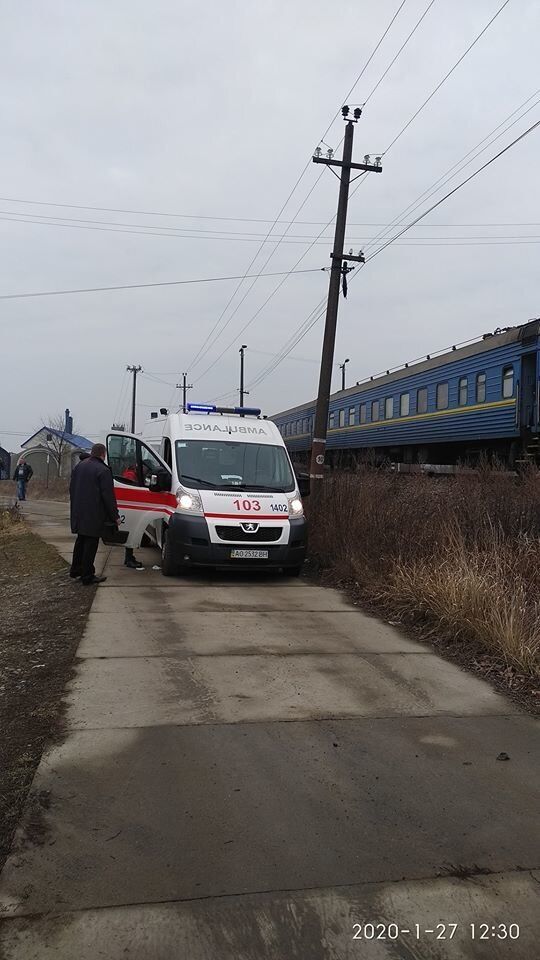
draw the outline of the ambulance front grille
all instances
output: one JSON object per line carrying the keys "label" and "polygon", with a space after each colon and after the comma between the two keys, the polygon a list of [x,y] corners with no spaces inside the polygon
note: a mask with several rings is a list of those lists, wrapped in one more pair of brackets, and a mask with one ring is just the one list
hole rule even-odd
{"label": "ambulance front grille", "polygon": [[221,540],[232,542],[273,542],[279,540],[282,534],[282,527],[276,527],[260,526],[256,532],[247,532],[239,526],[216,526],[216,533]]}

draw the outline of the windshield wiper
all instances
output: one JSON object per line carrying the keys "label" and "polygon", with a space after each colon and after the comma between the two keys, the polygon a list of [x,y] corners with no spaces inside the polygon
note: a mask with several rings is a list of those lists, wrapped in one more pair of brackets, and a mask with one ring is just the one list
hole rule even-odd
{"label": "windshield wiper", "polygon": [[284,493],[285,489],[281,487],[272,486],[260,484],[252,484],[243,483],[239,484],[229,485],[224,484],[223,489],[234,489],[243,491],[258,492],[265,492]]}
{"label": "windshield wiper", "polygon": [[196,482],[194,483],[203,484],[210,488],[217,489],[216,485],[211,482],[198,477],[191,476],[189,475],[181,474],[180,481],[185,480],[190,480]]}

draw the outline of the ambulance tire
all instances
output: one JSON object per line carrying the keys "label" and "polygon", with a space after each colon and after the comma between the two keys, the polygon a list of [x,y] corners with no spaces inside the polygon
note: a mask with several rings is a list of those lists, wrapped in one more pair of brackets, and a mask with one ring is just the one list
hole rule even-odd
{"label": "ambulance tire", "polygon": [[288,567],[283,569],[283,574],[287,577],[299,577],[302,570],[302,566],[297,566],[293,567]]}
{"label": "ambulance tire", "polygon": [[162,536],[161,561],[161,571],[164,576],[176,576],[180,571],[179,565],[173,561],[166,531],[164,529]]}

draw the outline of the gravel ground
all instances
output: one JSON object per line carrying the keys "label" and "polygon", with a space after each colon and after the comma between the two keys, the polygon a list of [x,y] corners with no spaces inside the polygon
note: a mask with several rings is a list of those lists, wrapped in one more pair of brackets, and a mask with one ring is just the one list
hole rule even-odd
{"label": "gravel ground", "polygon": [[0,515],[0,591],[2,598],[0,613],[0,804],[0,870],[8,854],[14,832],[44,748],[50,740],[60,737],[63,720],[63,689],[71,674],[73,660],[96,588],[82,589],[79,583],[69,579],[67,566],[55,550],[29,531],[25,524]]}

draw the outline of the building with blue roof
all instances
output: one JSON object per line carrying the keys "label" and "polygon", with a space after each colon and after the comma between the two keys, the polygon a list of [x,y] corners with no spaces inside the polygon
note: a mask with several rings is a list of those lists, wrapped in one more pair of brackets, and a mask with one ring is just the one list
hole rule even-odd
{"label": "building with blue roof", "polygon": [[59,477],[68,478],[73,468],[79,461],[79,453],[91,451],[93,441],[81,435],[73,433],[73,421],[69,409],[65,410],[64,430],[50,426],[44,425],[21,444],[22,451],[20,455],[31,465],[35,476],[42,479]]}

